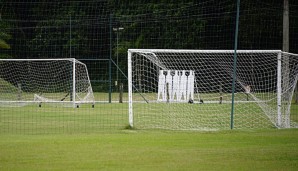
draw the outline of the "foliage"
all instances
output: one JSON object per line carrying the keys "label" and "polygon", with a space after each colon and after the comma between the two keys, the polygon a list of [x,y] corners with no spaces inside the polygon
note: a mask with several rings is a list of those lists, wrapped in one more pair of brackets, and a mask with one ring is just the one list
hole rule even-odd
{"label": "foliage", "polygon": [[[0,39],[0,49],[10,49],[10,45],[9,45],[2,39]],[[1,33],[0,32],[0,34],[1,34]]]}
{"label": "foliage", "polygon": [[[200,32],[204,30],[205,20],[191,16],[193,12],[197,10],[197,6],[191,1],[186,3],[182,1],[168,1],[161,3],[156,3],[155,1],[137,2],[129,4],[115,1],[112,5],[117,9],[115,13],[117,24],[125,28],[124,33],[121,33],[121,41],[124,41],[126,46],[128,41],[131,43],[129,47],[138,48],[167,48],[190,49],[194,48],[198,49],[201,48],[202,40],[198,40]],[[144,14],[142,15],[136,15],[138,14]]]}
{"label": "foliage", "polygon": [[[215,0],[164,0],[160,1],[154,0],[138,0],[122,1],[118,0],[78,1],[43,0],[39,1],[27,0],[16,1],[12,0],[1,0],[0,11],[2,18],[0,22],[0,45],[2,49],[0,57],[25,58],[55,58],[72,57],[80,59],[107,59],[112,58],[115,62],[118,55],[119,59],[119,66],[123,72],[127,70],[127,49],[131,48],[186,49],[234,49],[234,41],[236,4],[234,0],[219,1]],[[242,0],[240,10],[239,43],[239,49],[282,49],[282,3],[278,0],[266,0],[262,1],[252,0]],[[298,1],[290,0],[290,34],[291,38],[290,51],[296,53],[297,49],[296,37],[298,24],[295,12]],[[112,30],[123,26],[124,30],[116,32]],[[103,69],[109,66],[104,64]]]}
{"label": "foliage", "polygon": [[[0,49],[9,49],[12,47],[6,42],[13,38],[12,37],[10,33],[9,34],[10,25],[6,22],[2,20],[2,16],[1,13],[2,13],[0,10]],[[6,58],[10,56],[5,53],[0,53],[0,59],[2,58]]]}
{"label": "foliage", "polygon": [[[63,57],[90,58],[107,58],[111,55],[114,57],[118,54],[121,59],[120,63],[124,64],[127,48],[135,48],[208,49],[233,49],[234,43],[235,15],[236,9],[235,1],[227,0],[220,2],[213,0],[203,0],[199,2],[194,0],[164,0],[160,1],[152,0],[138,0],[122,1],[118,0],[86,1],[75,1],[43,0],[39,2],[22,1],[16,2],[8,0],[2,0],[1,13],[4,19],[0,21],[0,44],[2,48],[14,47],[13,54],[20,57],[59,58]],[[266,0],[262,2],[243,0],[241,4],[239,43],[239,49],[281,49],[282,4],[280,1],[272,1]],[[111,31],[115,27],[125,27],[118,33]],[[294,31],[298,22],[292,22],[291,27]],[[118,50],[116,43],[116,34],[118,34]],[[297,1],[289,1],[295,7]],[[296,49],[292,45],[292,53]],[[112,48],[112,55],[110,51],[110,44]],[[7,21],[12,21],[8,26]],[[13,28],[13,32],[8,31]]]}
{"label": "foliage", "polygon": [[0,48],[3,49],[10,49],[10,45],[9,44],[8,45],[6,41],[11,39],[12,38],[10,34],[9,35],[8,31],[10,27],[8,23],[2,20],[1,10],[0,12]]}

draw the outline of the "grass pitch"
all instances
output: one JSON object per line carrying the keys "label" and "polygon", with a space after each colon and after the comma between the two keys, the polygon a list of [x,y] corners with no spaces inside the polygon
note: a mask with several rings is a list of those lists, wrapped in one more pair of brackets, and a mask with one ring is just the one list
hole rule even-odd
{"label": "grass pitch", "polygon": [[[216,131],[184,131],[124,129],[128,122],[127,109],[127,103],[109,104],[97,104],[94,109],[86,105],[79,108],[54,108],[50,106],[44,106],[40,108],[35,106],[28,106],[16,108],[0,108],[0,127],[1,131],[0,138],[0,170],[85,170],[194,170],[297,170],[298,164],[298,129],[284,129],[280,130],[273,128],[261,130],[252,129]],[[163,119],[171,119],[170,117],[179,113],[182,116],[194,107],[206,112],[199,115],[194,115],[193,119],[216,112],[219,114],[208,119],[213,122],[218,120],[220,115],[224,122],[228,128],[229,115],[222,117],[220,112],[210,110],[212,106],[204,105],[190,105],[181,113],[179,104],[170,110],[179,112],[170,114],[165,112],[169,110],[171,106],[156,104],[148,110],[164,111]],[[251,118],[254,114],[258,115],[258,109],[250,108],[253,112],[243,113],[243,119]],[[163,112],[159,112],[154,118],[160,118]],[[222,111],[228,110],[229,106],[222,106]],[[294,113],[298,111],[295,104],[292,109]],[[142,111],[142,107],[136,110]],[[235,118],[236,122],[240,121]]]}
{"label": "grass pitch", "polygon": [[[80,133],[96,133],[105,130],[121,130],[128,126],[128,103],[97,103],[93,109],[90,104],[86,105],[82,105],[78,108],[54,107],[50,105],[42,105],[42,107],[38,107],[38,104],[20,107],[0,107],[0,134],[46,134],[69,133],[75,134]],[[152,129],[191,130],[195,130],[200,131],[205,130],[209,131],[216,130],[230,130],[231,116],[230,112],[231,108],[231,104],[210,104],[160,103],[134,103],[134,126],[138,129]],[[234,125],[234,129],[262,129],[266,128],[272,129],[274,126],[256,103],[246,103],[244,104],[235,104]],[[291,120],[297,122],[298,118],[298,112],[297,104],[293,104],[291,110]]]}
{"label": "grass pitch", "polygon": [[298,162],[298,129],[288,129],[286,130],[270,130],[236,131],[198,132],[152,131],[130,130],[108,131],[96,134],[52,135],[2,135],[0,138],[0,170],[110,170],[207,170],[297,170]]}
{"label": "grass pitch", "polygon": [[115,130],[123,129],[128,123],[127,104],[123,103],[124,104],[115,104],[103,103],[101,104],[96,104],[95,108],[92,108],[90,104],[88,105],[82,105],[78,108],[71,108],[55,107],[48,105],[43,105],[42,107],[38,107],[38,105],[31,105],[23,107],[12,107],[0,108],[0,133],[5,134],[61,134],[68,133],[72,134],[87,133],[94,133],[99,132],[110,129]]}

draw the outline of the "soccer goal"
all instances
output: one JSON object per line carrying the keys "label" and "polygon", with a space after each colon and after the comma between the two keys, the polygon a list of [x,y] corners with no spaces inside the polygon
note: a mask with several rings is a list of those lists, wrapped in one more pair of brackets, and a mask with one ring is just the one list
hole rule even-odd
{"label": "soccer goal", "polygon": [[23,106],[32,104],[40,106],[49,104],[59,106],[79,107],[80,104],[89,103],[94,107],[94,97],[86,65],[78,60],[71,58],[67,58],[63,59],[0,59],[0,106]]}
{"label": "soccer goal", "polygon": [[[140,128],[153,128],[186,130],[219,129],[229,129],[232,122],[235,128],[266,128],[273,127],[284,128],[297,127],[297,121],[293,120],[290,113],[291,101],[298,76],[298,55],[284,52],[277,50],[237,50],[237,61],[236,78],[234,96],[232,91],[233,83],[233,62],[234,50],[179,50],[157,49],[128,49],[128,56],[129,112],[129,120],[130,126],[134,126]],[[230,117],[233,109],[234,116]]]}

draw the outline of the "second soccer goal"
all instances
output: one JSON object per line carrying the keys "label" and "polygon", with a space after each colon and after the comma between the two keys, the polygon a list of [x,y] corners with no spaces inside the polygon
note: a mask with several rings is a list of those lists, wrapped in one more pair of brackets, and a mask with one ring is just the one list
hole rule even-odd
{"label": "second soccer goal", "polygon": [[71,58],[67,58],[65,59],[0,59],[0,106],[12,106],[37,105],[40,107],[43,105],[67,106],[72,107],[79,107],[81,104],[88,103],[94,106],[94,97],[86,65],[78,60]]}

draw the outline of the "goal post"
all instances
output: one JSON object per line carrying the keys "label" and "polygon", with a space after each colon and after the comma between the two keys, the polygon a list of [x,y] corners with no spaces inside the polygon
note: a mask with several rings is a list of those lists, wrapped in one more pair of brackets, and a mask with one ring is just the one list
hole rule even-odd
{"label": "goal post", "polygon": [[[128,85],[129,107],[129,123],[131,127],[146,128],[179,129],[177,130],[185,129],[189,130],[196,129],[229,129],[232,99],[233,60],[234,50],[194,50],[150,49],[128,49]],[[272,127],[284,128],[297,127],[297,121],[291,119],[290,110],[291,104],[291,100],[298,76],[298,55],[284,52],[277,50],[237,50],[237,63],[235,93],[234,104],[235,102],[234,128],[264,128]],[[287,66],[284,61],[289,61]]]}
{"label": "goal post", "polygon": [[73,60],[73,62],[72,67],[73,65],[72,73],[73,71],[72,78],[72,83],[73,81],[72,86],[72,99],[71,99],[73,103],[73,107],[76,107],[76,97],[75,99],[76,95],[76,62],[74,58]]}
{"label": "goal post", "polygon": [[132,53],[129,49],[128,52],[128,95],[129,111],[129,123],[130,127],[134,127],[133,120],[133,102],[132,95],[133,91],[132,87],[133,89],[132,76]]}
{"label": "goal post", "polygon": [[59,59],[0,59],[0,106],[21,106],[33,104],[37,104],[40,106],[43,104],[48,104],[58,106],[78,107],[82,104],[92,104],[92,108],[94,105],[94,97],[92,88],[89,77],[87,68],[85,64],[73,58],[63,58]]}
{"label": "goal post", "polygon": [[282,76],[281,66],[282,58],[281,53],[278,53],[277,62],[277,126],[281,126],[282,124],[282,111],[281,113],[282,99],[281,95],[282,93],[282,78],[281,80]]}

